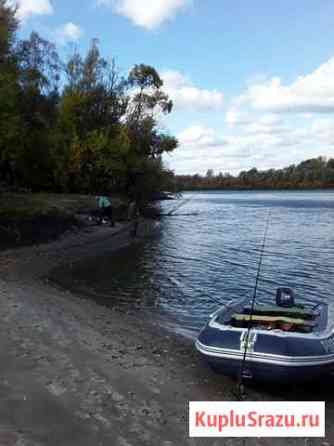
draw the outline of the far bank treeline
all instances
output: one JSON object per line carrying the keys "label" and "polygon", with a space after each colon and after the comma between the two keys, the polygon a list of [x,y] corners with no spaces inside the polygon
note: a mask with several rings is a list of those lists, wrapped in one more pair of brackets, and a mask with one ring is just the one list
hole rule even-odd
{"label": "far bank treeline", "polygon": [[121,75],[113,61],[109,62],[101,56],[97,41],[93,41],[86,55],[82,55],[75,51],[66,62],[61,61],[54,44],[41,38],[37,33],[32,33],[28,40],[19,40],[17,34],[18,23],[15,18],[15,11],[6,5],[6,0],[0,0],[0,186],[39,191],[82,193],[92,193],[118,191],[139,199],[147,197],[151,192],[167,188],[172,174],[164,169],[161,158],[162,154],[173,151],[177,146],[177,139],[159,129],[155,117],[162,113],[169,114],[172,110],[172,103],[163,91],[163,82],[154,68],[146,65],[136,65],[125,78]]}
{"label": "far bank treeline", "polygon": [[237,176],[221,173],[215,175],[213,170],[209,170],[205,176],[197,175],[185,175],[176,177],[176,186],[178,190],[232,189],[242,190],[257,189],[306,189],[329,188],[334,188],[334,159],[327,159],[323,157],[319,157],[304,161],[297,165],[292,165],[282,169],[272,169],[260,171],[255,168],[247,171],[243,171]]}

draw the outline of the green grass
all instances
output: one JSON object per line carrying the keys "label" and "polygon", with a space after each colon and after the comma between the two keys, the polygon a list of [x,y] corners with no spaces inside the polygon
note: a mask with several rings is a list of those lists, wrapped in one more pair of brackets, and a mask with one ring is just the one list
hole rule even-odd
{"label": "green grass", "polygon": [[[71,215],[87,210],[91,210],[96,208],[96,201],[94,196],[72,194],[26,193],[2,193],[0,196],[0,218],[29,218],[44,215],[66,214]],[[117,207],[126,201],[120,195],[114,194],[112,196],[114,206]]]}

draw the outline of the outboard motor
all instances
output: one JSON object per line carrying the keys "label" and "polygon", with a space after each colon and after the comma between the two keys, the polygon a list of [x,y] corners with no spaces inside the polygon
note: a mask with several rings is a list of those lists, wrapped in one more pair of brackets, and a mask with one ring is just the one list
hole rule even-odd
{"label": "outboard motor", "polygon": [[295,305],[295,299],[293,290],[289,288],[283,287],[277,289],[276,300],[276,304],[281,307],[288,308],[294,307]]}

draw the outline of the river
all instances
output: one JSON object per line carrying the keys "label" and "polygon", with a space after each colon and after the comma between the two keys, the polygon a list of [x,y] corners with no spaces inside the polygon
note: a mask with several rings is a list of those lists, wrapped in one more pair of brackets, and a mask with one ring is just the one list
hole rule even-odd
{"label": "river", "polygon": [[[266,222],[270,213],[270,220],[258,290],[258,300],[272,302],[277,286],[288,286],[294,289],[298,301],[326,301],[334,298],[334,191],[283,192],[191,192],[183,194],[184,203],[172,216],[162,218],[159,230],[143,243],[122,249],[116,254],[106,255],[75,265],[71,273],[77,288],[88,290],[91,297],[108,305],[126,308],[143,313],[147,317],[158,318],[170,329],[191,337],[195,336],[208,319],[210,313],[227,301],[247,295],[252,296]],[[161,204],[165,213],[175,208],[179,202],[171,201]]]}

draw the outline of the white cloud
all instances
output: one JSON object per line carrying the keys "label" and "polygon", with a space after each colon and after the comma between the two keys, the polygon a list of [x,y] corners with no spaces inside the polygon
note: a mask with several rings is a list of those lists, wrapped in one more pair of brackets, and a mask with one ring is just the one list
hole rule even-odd
{"label": "white cloud", "polygon": [[9,0],[8,3],[13,6],[17,6],[18,10],[17,11],[17,16],[20,21],[26,20],[34,15],[48,15],[53,13],[53,9],[52,5],[49,0]]}
{"label": "white cloud", "polygon": [[224,103],[224,97],[223,93],[217,90],[212,90],[202,89],[194,86],[192,82],[183,75],[177,71],[169,70],[160,74],[164,82],[164,89],[169,95],[173,101],[176,108],[185,108],[199,110],[216,110],[221,108]]}
{"label": "white cloud", "polygon": [[[334,146],[334,119],[328,118],[321,118],[319,119],[315,119],[312,123],[310,129],[310,137],[319,142],[323,144],[329,144]],[[334,154],[334,147],[333,149],[333,156]]]}
{"label": "white cloud", "polygon": [[[225,116],[225,128],[215,133],[217,139],[224,139],[225,145],[216,151],[212,149],[212,143],[205,150],[203,144],[195,143],[191,147],[192,159],[189,155],[189,146],[181,146],[179,151],[188,154],[189,168],[182,160],[182,153],[179,159],[175,159],[175,168],[192,172],[198,170],[202,172],[209,168],[237,173],[241,170],[256,167],[260,169],[279,168],[318,156],[334,156],[334,116],[330,116],[334,111],[334,57],[311,73],[297,78],[291,84],[285,84],[277,77],[271,79],[259,78],[245,88],[245,92],[233,100]],[[198,169],[202,164],[204,169]]]}
{"label": "white cloud", "polygon": [[252,122],[252,118],[250,114],[247,112],[243,112],[239,110],[236,108],[231,108],[226,114],[226,123],[231,127],[235,127],[233,126],[248,124]]}
{"label": "white cloud", "polygon": [[63,45],[69,42],[76,42],[82,37],[83,33],[82,29],[77,25],[71,22],[65,24],[58,28],[55,32],[55,37],[58,43],[62,44]]}
{"label": "white cloud", "polygon": [[281,168],[311,158],[322,156],[333,156],[334,150],[334,118],[319,118],[310,122],[305,117],[303,121],[286,122],[277,116],[267,115],[254,116],[252,122],[240,127],[234,132],[226,130],[219,131],[202,125],[194,125],[184,130],[177,135],[180,145],[173,155],[168,158],[170,166],[179,174],[196,173],[204,174],[208,169],[212,169],[217,173],[221,171],[236,174],[243,170],[248,170],[254,167],[260,169]]}
{"label": "white cloud", "polygon": [[173,18],[179,12],[191,4],[192,0],[97,0],[98,5],[110,5],[114,10],[118,14],[128,18],[135,24],[150,30],[159,26],[164,22]]}
{"label": "white cloud", "polygon": [[284,125],[283,120],[276,115],[266,114],[261,116],[255,117],[253,115],[253,120],[248,122],[243,128],[243,132],[250,134],[257,134],[264,135],[268,134],[271,135],[282,134],[287,133],[289,129]]}
{"label": "white cloud", "polygon": [[[257,78],[252,83],[247,85],[243,94],[231,101],[230,106],[225,115],[225,127],[210,128],[202,123],[187,128],[178,135],[180,146],[170,159],[170,165],[179,173],[204,173],[211,168],[217,173],[221,171],[236,174],[243,170],[248,170],[254,167],[261,169],[280,168],[319,156],[334,157],[334,57],[311,73],[297,78],[290,84],[285,84],[277,77],[271,79]],[[188,81],[179,73],[171,72],[168,82],[171,91],[179,92]],[[210,114],[205,115],[205,122],[210,122]],[[216,115],[211,122],[217,122]],[[174,97],[180,97],[175,92]]]}
{"label": "white cloud", "polygon": [[197,149],[198,148],[205,148],[205,149],[221,147],[225,145],[226,141],[218,136],[215,130],[199,125],[195,125],[186,129],[178,135],[179,144],[184,147]]}
{"label": "white cloud", "polygon": [[265,110],[277,113],[334,113],[334,57],[308,75],[298,77],[291,85],[284,85],[279,77],[276,77],[264,82],[251,85],[244,94],[237,99],[235,105],[238,108],[248,106],[256,110]]}
{"label": "white cloud", "polygon": [[233,171],[238,168],[249,155],[250,151],[249,147],[238,144],[234,144],[227,138],[222,137],[216,130],[202,125],[195,125],[186,129],[177,135],[179,142],[179,147],[174,154],[166,158],[173,168],[175,168],[177,173],[204,173],[209,169],[213,169],[217,172],[221,170],[228,170]]}
{"label": "white cloud", "polygon": [[[234,128],[232,127],[252,125],[254,122],[254,113],[249,110],[243,110],[234,105],[232,108],[227,111],[225,120],[229,127]],[[264,127],[269,127],[281,123],[281,118],[276,115],[272,113],[267,113],[257,118],[257,123],[262,125]]]}

